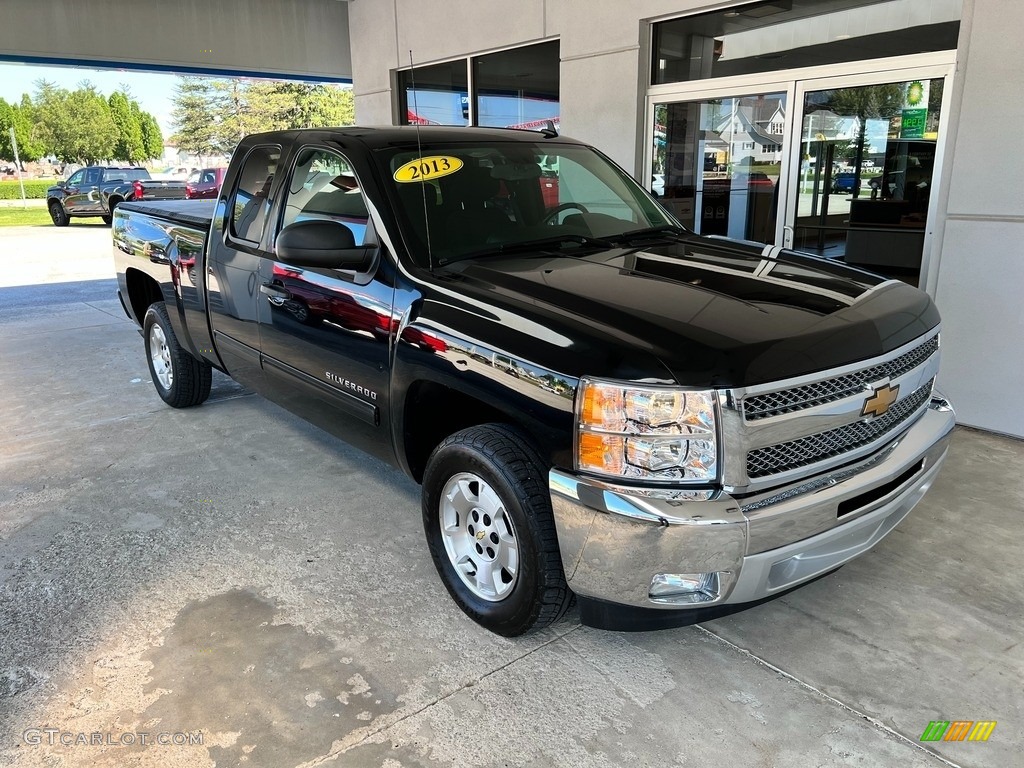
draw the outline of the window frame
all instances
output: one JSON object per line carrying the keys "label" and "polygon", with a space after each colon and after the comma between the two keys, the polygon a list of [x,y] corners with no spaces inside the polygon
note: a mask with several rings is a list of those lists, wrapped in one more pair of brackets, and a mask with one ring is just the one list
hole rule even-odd
{"label": "window frame", "polygon": [[367,220],[362,244],[356,244],[356,248],[375,248],[376,254],[366,271],[327,268],[312,270],[350,281],[358,285],[365,285],[374,277],[380,263],[380,254],[383,249],[380,242],[369,199],[363,179],[357,171],[355,165],[344,152],[319,142],[312,142],[294,146],[288,159],[287,174],[283,181],[277,204],[277,212],[267,219],[273,218],[273,228],[268,247],[271,252],[275,252],[277,239],[284,228],[284,221],[288,199],[291,194],[291,183],[304,153],[308,150],[332,154],[340,158],[351,170],[367,208]]}
{"label": "window frame", "polygon": [[[247,151],[235,177],[225,210],[225,224],[224,229],[226,241],[230,244],[250,249],[258,249],[267,237],[267,224],[272,218],[275,201],[273,193],[279,182],[280,164],[284,157],[283,147],[278,144],[268,143],[254,145]],[[259,150],[269,150],[278,154],[278,170],[274,172],[275,177],[271,184],[268,202],[270,209],[264,219],[259,240],[250,240],[236,234],[234,226],[235,222],[234,211],[240,185],[243,178],[246,165],[252,155]]]}

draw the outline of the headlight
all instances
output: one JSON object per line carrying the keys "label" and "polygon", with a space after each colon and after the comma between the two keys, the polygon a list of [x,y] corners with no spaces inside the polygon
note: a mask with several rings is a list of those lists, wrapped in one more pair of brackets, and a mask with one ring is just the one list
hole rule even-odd
{"label": "headlight", "polygon": [[610,476],[665,481],[706,483],[716,480],[718,471],[718,454],[714,392],[709,390],[694,391],[673,387],[639,385],[631,382],[602,381],[582,378],[577,396],[577,426],[576,457],[578,469]]}

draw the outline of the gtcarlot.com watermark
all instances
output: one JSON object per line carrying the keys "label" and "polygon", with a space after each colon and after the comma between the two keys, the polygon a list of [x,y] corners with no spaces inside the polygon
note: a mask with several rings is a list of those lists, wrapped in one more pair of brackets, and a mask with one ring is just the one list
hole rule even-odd
{"label": "gtcarlot.com watermark", "polygon": [[23,741],[28,745],[67,746],[104,746],[113,747],[146,746],[194,746],[203,744],[203,735],[202,731],[190,732],[149,732],[145,731],[116,733],[106,732],[73,732],[52,728],[29,728],[22,732]]}

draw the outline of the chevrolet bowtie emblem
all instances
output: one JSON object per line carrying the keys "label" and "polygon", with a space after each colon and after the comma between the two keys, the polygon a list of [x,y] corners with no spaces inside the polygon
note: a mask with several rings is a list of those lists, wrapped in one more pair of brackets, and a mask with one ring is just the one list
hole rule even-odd
{"label": "chevrolet bowtie emblem", "polygon": [[888,384],[874,389],[873,393],[865,402],[862,411],[862,416],[866,416],[870,415],[876,417],[880,416],[886,413],[891,405],[895,402],[898,396],[899,386],[891,387]]}

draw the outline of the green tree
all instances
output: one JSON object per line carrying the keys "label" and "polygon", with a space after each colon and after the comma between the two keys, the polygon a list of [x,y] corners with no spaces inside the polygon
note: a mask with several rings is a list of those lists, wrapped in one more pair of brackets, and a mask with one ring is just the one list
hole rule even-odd
{"label": "green tree", "polygon": [[7,161],[12,161],[16,158],[10,136],[10,129],[14,127],[15,137],[17,142],[18,158],[24,162],[38,159],[42,154],[38,142],[34,139],[32,129],[32,114],[30,109],[26,110],[22,105],[11,104],[0,98],[0,159]]}
{"label": "green tree", "polygon": [[159,125],[155,118],[149,112],[140,112],[140,123],[143,140],[144,152],[145,157],[150,159],[162,157],[163,153],[163,136]]}
{"label": "green tree", "polygon": [[180,77],[172,100],[174,105],[172,116],[174,131],[170,139],[182,150],[202,157],[217,153],[215,143],[215,116],[213,112],[213,92],[212,81],[204,78],[188,77]]}
{"label": "green tree", "polygon": [[108,99],[111,116],[117,131],[117,137],[112,157],[119,160],[136,163],[145,159],[146,151],[138,107],[131,102],[125,93],[116,90]]}
{"label": "green tree", "polygon": [[44,150],[36,134],[36,110],[29,94],[23,93],[19,106],[13,106],[15,113],[15,128],[20,158],[26,161],[36,160],[44,156]]}
{"label": "green tree", "polygon": [[77,90],[71,92],[40,80],[37,84],[37,116],[40,139],[46,153],[54,154],[63,161],[90,164],[113,156],[118,134],[108,103],[88,81],[84,81]]}

